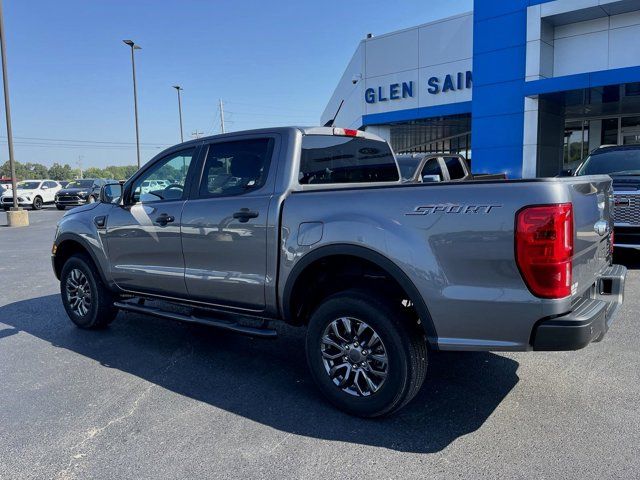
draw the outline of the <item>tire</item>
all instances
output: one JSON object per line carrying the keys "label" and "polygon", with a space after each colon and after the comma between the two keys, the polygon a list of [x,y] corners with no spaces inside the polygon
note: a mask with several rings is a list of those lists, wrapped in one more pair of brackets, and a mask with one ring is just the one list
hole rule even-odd
{"label": "tire", "polygon": [[3,210],[6,212],[8,212],[10,209],[11,208],[7,206],[3,206]]}
{"label": "tire", "polygon": [[41,210],[43,207],[43,201],[41,197],[37,196],[36,196],[33,201],[32,208],[34,210]]}
{"label": "tire", "polygon": [[56,208],[59,210],[65,210],[66,206],[64,205],[56,204]]}
{"label": "tire", "polygon": [[[313,379],[325,397],[338,408],[352,415],[369,418],[391,414],[406,405],[418,392],[426,376],[427,366],[427,346],[424,333],[418,325],[390,302],[370,292],[358,290],[350,290],[330,296],[324,300],[311,316],[306,337],[306,355]],[[343,318],[350,319],[352,333],[364,323],[370,328],[362,330],[359,341],[367,344],[354,343],[347,333],[344,322],[340,324]],[[337,348],[323,341],[323,336],[334,340],[338,338],[332,328],[333,323],[338,321],[336,329],[345,342],[335,341]],[[338,367],[332,379],[330,372],[339,362],[349,363],[351,367]],[[378,335],[380,342],[371,342],[371,331]],[[372,388],[362,373],[363,370],[377,388]],[[376,359],[385,357],[380,352],[386,353],[386,367]],[[337,360],[324,357],[334,357],[339,353]],[[339,385],[346,378],[346,384]],[[359,350],[353,355],[352,350]],[[383,370],[386,375],[380,375]]]}
{"label": "tire", "polygon": [[[65,263],[61,272],[60,290],[64,307],[71,321],[80,328],[87,329],[97,329],[107,327],[115,318],[119,310],[113,306],[114,295],[104,284],[94,263],[86,255],[78,254],[70,257]],[[77,298],[73,292],[77,291],[76,285],[81,286],[81,290],[88,293],[89,301],[82,300],[78,303],[74,303]],[[86,293],[81,296],[86,299]]]}

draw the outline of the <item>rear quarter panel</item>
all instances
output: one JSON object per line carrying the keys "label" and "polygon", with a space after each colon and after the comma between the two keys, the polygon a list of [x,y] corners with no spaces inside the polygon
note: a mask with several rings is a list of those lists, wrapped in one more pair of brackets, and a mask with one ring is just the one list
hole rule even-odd
{"label": "rear quarter panel", "polygon": [[[323,246],[345,244],[362,246],[384,255],[398,266],[411,280],[424,298],[437,334],[434,340],[440,349],[461,350],[528,350],[531,331],[535,322],[547,316],[570,311],[571,299],[555,300],[542,300],[533,296],[525,285],[515,262],[514,245],[515,214],[526,205],[572,202],[570,182],[560,179],[542,181],[474,182],[300,192],[290,195],[284,202],[282,217],[279,298],[283,298],[284,285],[292,269],[307,253]],[[300,236],[309,234],[309,229],[299,225],[312,222],[321,225],[321,232],[313,231],[313,244]]]}

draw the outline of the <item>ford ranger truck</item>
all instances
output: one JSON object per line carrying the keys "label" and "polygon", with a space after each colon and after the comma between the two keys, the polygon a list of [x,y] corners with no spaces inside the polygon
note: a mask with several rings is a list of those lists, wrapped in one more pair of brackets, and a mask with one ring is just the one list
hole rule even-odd
{"label": "ford ranger truck", "polygon": [[[603,339],[623,298],[626,268],[612,264],[611,178],[605,175],[544,179],[403,184],[390,146],[380,138],[357,129],[289,127],[238,132],[194,140],[172,147],[155,157],[123,185],[105,185],[99,202],[72,209],[60,220],[53,245],[53,268],[60,281],[62,301],[71,321],[85,330],[108,326],[120,310],[207,325],[259,337],[275,337],[277,321],[306,327],[306,355],[312,378],[329,401],[349,413],[369,418],[396,412],[418,392],[426,376],[429,354],[434,351],[487,351],[576,350]],[[142,187],[162,178],[171,181],[153,189]]]}

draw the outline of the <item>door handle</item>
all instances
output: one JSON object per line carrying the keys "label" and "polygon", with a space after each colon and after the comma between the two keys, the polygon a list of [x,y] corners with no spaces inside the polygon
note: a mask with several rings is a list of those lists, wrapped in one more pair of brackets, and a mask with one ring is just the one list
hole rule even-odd
{"label": "door handle", "polygon": [[172,216],[165,214],[161,214],[160,216],[156,218],[155,223],[159,224],[161,226],[165,226],[169,223],[174,222],[175,218]]}
{"label": "door handle", "polygon": [[246,223],[251,219],[256,218],[259,216],[259,212],[251,211],[247,208],[243,208],[239,211],[234,213],[233,216],[234,219],[238,219],[240,223]]}

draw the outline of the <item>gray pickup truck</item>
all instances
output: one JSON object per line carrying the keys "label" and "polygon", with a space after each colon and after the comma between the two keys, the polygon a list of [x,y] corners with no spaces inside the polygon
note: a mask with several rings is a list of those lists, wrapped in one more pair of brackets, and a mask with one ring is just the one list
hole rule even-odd
{"label": "gray pickup truck", "polygon": [[190,141],[171,148],[152,159],[124,185],[103,186],[100,202],[70,210],[59,223],[52,251],[53,268],[60,281],[63,304],[71,320],[82,329],[108,326],[120,309],[211,326],[259,337],[275,337],[274,321],[306,327],[306,353],[311,374],[321,392],[336,406],[358,416],[373,417],[396,412],[418,392],[426,375],[429,350],[486,351],[572,350],[603,338],[623,297],[626,269],[612,264],[611,178],[605,175],[551,179],[450,182],[403,184],[391,147],[378,137],[355,129],[290,127],[239,132]]}

